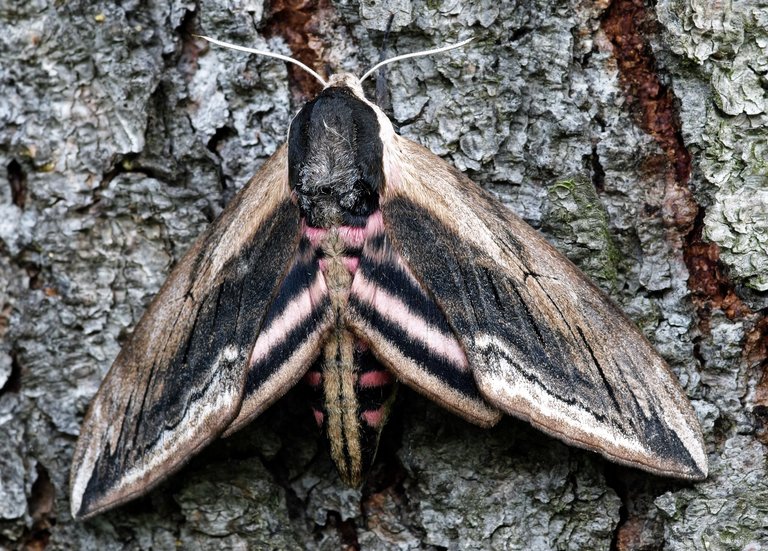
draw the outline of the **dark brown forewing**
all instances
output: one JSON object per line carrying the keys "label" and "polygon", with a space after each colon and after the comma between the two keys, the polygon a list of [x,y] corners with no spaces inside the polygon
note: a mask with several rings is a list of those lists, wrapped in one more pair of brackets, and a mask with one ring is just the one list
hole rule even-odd
{"label": "dark brown forewing", "polygon": [[671,371],[638,330],[588,278],[548,243],[539,234],[451,166],[422,147],[398,136],[385,146],[386,187],[381,198],[386,233],[413,272],[432,293],[465,348],[481,394],[494,405],[571,444],[599,452],[611,460],[664,475],[692,479],[706,477],[707,459],[695,414]]}
{"label": "dark brown forewing", "polygon": [[273,296],[295,252],[300,230],[298,209],[289,201],[286,147],[277,151],[178,263],[136,327],[103,382],[86,415],[74,455],[71,476],[71,505],[74,518],[84,518],[115,506],[147,491],[180,467],[225,428],[240,408],[247,359]]}

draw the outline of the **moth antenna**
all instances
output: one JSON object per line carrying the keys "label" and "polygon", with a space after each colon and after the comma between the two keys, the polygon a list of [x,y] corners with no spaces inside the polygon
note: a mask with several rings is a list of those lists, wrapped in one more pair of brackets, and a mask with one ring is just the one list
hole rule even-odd
{"label": "moth antenna", "polygon": [[380,62],[367,71],[360,79],[361,83],[370,76],[377,70],[383,66],[395,62],[410,58],[430,55],[440,53],[461,47],[471,42],[474,38],[472,37],[461,42],[433,49],[405,54],[393,57]]}
{"label": "moth antenna", "polygon": [[[391,111],[387,83],[387,74],[386,67],[376,74],[375,87],[375,104],[386,112]],[[391,13],[388,20],[384,36],[382,43],[378,62],[384,61],[387,50],[389,44],[390,36],[395,14]]]}
{"label": "moth antenna", "polygon": [[273,58],[292,63],[298,66],[318,80],[325,87],[327,86],[327,82],[319,74],[303,63],[293,58],[280,54],[263,50],[245,47],[222,41],[203,35],[193,35],[216,45],[235,50]]}

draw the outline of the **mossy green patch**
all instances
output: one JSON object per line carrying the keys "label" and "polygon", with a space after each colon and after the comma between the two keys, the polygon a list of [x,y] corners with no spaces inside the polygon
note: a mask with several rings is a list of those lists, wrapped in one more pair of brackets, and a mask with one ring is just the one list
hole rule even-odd
{"label": "mossy green patch", "polygon": [[606,290],[612,291],[616,283],[620,255],[611,235],[607,213],[600,200],[594,185],[583,177],[558,181],[548,188],[549,203],[544,216],[542,228],[552,240],[555,246],[563,252],[588,275],[595,280]]}

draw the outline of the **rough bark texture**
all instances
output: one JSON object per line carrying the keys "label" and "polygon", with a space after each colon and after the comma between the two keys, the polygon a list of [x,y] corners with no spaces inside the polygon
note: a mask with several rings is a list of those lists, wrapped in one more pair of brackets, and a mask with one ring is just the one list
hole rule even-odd
{"label": "rough bark texture", "polygon": [[[732,3],[689,0],[567,2],[291,0],[220,2],[0,1],[0,426],[0,548],[69,549],[433,549],[760,549],[768,547],[768,365],[766,358],[768,287],[768,4],[760,0]],[[157,492],[84,524],[71,521],[67,492],[69,462],[83,412],[119,347],[174,262],[284,138],[292,114],[316,89],[311,81],[273,61],[205,46],[193,33],[296,55],[321,70],[361,72],[376,61],[389,14],[394,13],[390,54],[434,47],[472,34],[477,40],[462,51],[400,63],[388,68],[391,113],[402,134],[416,139],[498,193],[513,210],[538,227],[618,301],[668,360],[688,393],[704,428],[711,465],[710,478],[701,484],[683,484],[608,464],[593,454],[570,448],[511,418],[488,432],[468,425],[408,390],[402,391],[370,479],[361,492],[341,486],[299,394],[291,393],[241,434],[213,445]]]}

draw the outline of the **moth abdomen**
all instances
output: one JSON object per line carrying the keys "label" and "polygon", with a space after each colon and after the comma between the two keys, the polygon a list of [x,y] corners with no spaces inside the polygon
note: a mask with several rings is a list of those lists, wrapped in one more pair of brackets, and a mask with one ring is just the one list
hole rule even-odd
{"label": "moth abdomen", "polygon": [[366,342],[344,331],[332,335],[325,347],[323,357],[317,360],[310,369],[304,379],[310,391],[310,407],[317,425],[326,435],[332,457],[343,480],[352,486],[358,486],[374,461],[380,435],[388,417],[396,392],[397,380],[372,354]]}
{"label": "moth abdomen", "polygon": [[352,332],[348,326],[348,304],[353,281],[357,275],[365,244],[372,236],[371,229],[379,226],[369,223],[371,218],[382,219],[374,213],[366,219],[366,224],[333,226],[328,228],[313,227],[306,220],[302,226],[303,238],[313,251],[311,255],[319,276],[323,279],[331,305],[332,329],[323,342],[320,356],[309,369],[304,378],[314,396],[310,403],[315,420],[328,437],[331,456],[343,480],[354,486],[359,485],[374,459],[380,433],[384,425],[394,393],[395,378],[376,360],[363,337]]}

